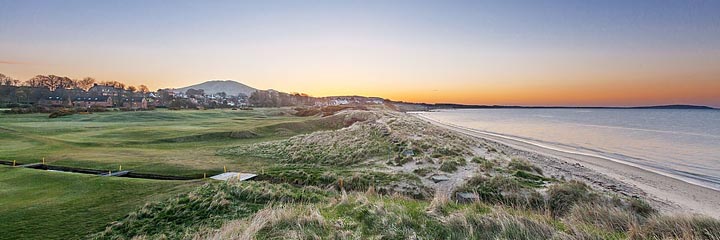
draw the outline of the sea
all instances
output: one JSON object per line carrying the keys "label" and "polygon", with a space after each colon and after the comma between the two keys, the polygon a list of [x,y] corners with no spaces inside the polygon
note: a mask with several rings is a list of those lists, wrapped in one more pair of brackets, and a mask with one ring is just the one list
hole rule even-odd
{"label": "sea", "polygon": [[720,191],[720,110],[678,109],[594,109],[572,108],[552,109],[539,108],[535,109],[479,109],[439,110],[420,113],[424,116],[436,121],[502,137],[526,142],[556,150],[597,156],[645,169],[691,183]]}

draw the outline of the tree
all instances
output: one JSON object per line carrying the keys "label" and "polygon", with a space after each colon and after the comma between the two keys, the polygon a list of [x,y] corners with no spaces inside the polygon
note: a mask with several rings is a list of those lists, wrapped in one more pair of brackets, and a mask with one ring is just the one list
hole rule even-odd
{"label": "tree", "polygon": [[47,77],[42,75],[38,75],[25,81],[24,84],[25,85],[32,88],[38,88],[43,86],[43,79]]}
{"label": "tree", "polygon": [[193,98],[197,96],[204,96],[204,90],[202,89],[196,90],[198,89],[189,89],[186,91],[186,95],[189,97],[193,97]]}
{"label": "tree", "polygon": [[120,89],[124,89],[126,85],[123,83],[116,81],[104,81],[99,83],[101,84],[99,85],[109,86]]}
{"label": "tree", "polygon": [[149,92],[149,88],[145,85],[139,85],[138,87],[138,91],[140,91],[142,93],[147,93]]}
{"label": "tree", "polygon": [[15,86],[19,85],[19,80],[13,78],[0,73],[0,85],[9,86]]}
{"label": "tree", "polygon": [[86,91],[93,87],[96,82],[97,81],[93,78],[89,77],[86,77],[81,80],[77,80],[76,83],[77,87],[82,89]]}
{"label": "tree", "polygon": [[134,86],[128,86],[127,89],[127,91],[132,92],[138,91],[136,90],[138,89]]}
{"label": "tree", "polygon": [[62,89],[73,88],[75,85],[75,81],[67,77],[58,76],[54,75],[38,75],[26,81],[26,85],[33,87],[47,87],[50,91],[54,91],[57,89]]}

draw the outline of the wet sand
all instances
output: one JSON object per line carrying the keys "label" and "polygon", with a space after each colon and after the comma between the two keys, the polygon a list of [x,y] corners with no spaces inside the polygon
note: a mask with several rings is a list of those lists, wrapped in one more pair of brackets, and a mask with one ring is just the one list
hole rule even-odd
{"label": "wet sand", "polygon": [[488,141],[506,154],[524,157],[545,169],[547,175],[560,178],[581,180],[600,190],[630,196],[636,196],[647,200],[655,207],[666,213],[677,214],[702,214],[720,218],[720,191],[707,188],[689,183],[667,176],[623,163],[603,158],[585,154],[564,151],[529,142],[474,130],[439,122],[425,117],[420,112],[417,116],[439,126]]}

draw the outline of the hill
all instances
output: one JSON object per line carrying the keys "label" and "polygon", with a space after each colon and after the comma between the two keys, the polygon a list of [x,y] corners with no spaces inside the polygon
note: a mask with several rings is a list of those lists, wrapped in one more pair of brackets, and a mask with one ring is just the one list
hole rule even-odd
{"label": "hill", "polygon": [[237,95],[241,93],[250,96],[252,92],[256,91],[257,89],[235,81],[231,80],[211,80],[198,84],[181,88],[173,89],[173,91],[177,93],[181,92],[183,93],[190,89],[200,89],[204,90],[208,94],[213,94],[221,92],[224,92],[229,95]]}

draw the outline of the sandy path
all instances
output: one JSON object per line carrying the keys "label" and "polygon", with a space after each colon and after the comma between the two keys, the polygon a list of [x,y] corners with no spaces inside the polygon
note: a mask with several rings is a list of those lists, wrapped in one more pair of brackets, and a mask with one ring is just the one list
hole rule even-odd
{"label": "sandy path", "polygon": [[[527,156],[536,163],[551,165],[559,170],[582,178],[592,184],[616,192],[627,195],[640,195],[647,198],[663,211],[671,213],[698,213],[720,218],[720,191],[709,189],[636,167],[602,158],[561,151],[503,137],[457,127],[432,120],[419,114],[419,117],[439,126],[468,135],[495,142],[508,147],[511,154]],[[583,172],[583,168],[589,169],[598,174]],[[613,180],[621,182],[616,184]]]}

